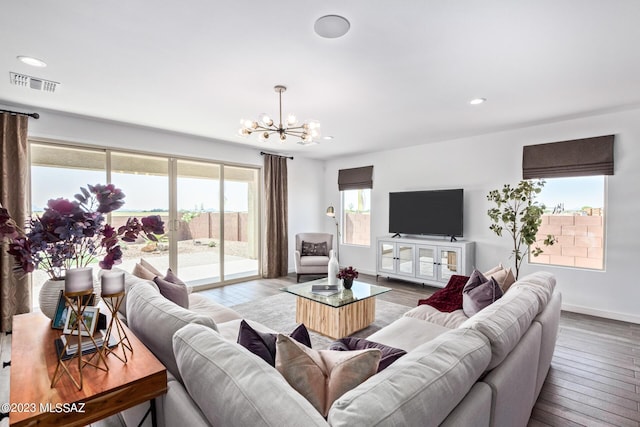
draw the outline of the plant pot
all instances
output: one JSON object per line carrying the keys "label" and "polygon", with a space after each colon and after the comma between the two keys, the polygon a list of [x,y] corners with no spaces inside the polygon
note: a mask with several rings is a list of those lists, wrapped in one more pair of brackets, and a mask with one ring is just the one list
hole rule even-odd
{"label": "plant pot", "polygon": [[353,284],[353,278],[344,278],[343,281],[343,287],[346,289],[351,289],[351,288]]}
{"label": "plant pot", "polygon": [[[59,279],[49,279],[42,284],[39,295],[39,307],[41,312],[48,318],[53,320],[60,297],[60,291],[64,291],[65,287],[65,278]],[[94,278],[93,282],[94,294],[96,295],[95,304],[98,303],[100,295],[100,284]]]}

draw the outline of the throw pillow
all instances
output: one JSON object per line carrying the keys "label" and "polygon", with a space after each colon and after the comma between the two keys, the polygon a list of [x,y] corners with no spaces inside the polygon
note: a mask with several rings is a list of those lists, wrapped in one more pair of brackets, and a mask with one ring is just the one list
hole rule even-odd
{"label": "throw pillow", "polygon": [[381,350],[381,357],[377,372],[380,372],[390,365],[398,359],[406,354],[405,350],[392,347],[379,343],[360,338],[350,337],[346,337],[333,342],[329,345],[329,350],[340,351],[362,350],[370,348],[376,348]]}
{"label": "throw pillow", "polygon": [[[176,304],[187,309],[189,308],[189,300],[188,291],[185,283],[179,280],[169,269],[166,276],[164,278],[156,277],[153,280],[158,287],[162,295]],[[176,283],[172,282],[171,280],[178,282]]]}
{"label": "throw pillow", "polygon": [[503,293],[500,287],[494,278],[487,279],[484,275],[477,270],[474,270],[463,290],[463,310],[465,315],[470,317],[477,313],[491,304],[501,297]]}
{"label": "throw pillow", "polygon": [[147,269],[140,264],[136,263],[132,272],[133,275],[137,277],[145,280],[149,280],[153,281],[155,277],[157,277],[158,276]]}
{"label": "throw pillow", "polygon": [[308,400],[325,418],[333,402],[348,391],[356,387],[376,373],[382,352],[378,349],[372,349],[349,351],[312,350],[284,335],[278,334],[276,344],[276,368],[293,388]]}
{"label": "throw pillow", "polygon": [[504,267],[500,262],[497,266],[491,269],[484,273],[484,276],[489,276],[501,270],[504,270]]}
{"label": "throw pillow", "polygon": [[469,280],[469,276],[452,275],[444,288],[437,291],[428,298],[424,299],[418,301],[418,305],[426,304],[431,306],[442,312],[452,312],[463,308],[463,297],[462,292],[464,287]]}
{"label": "throw pillow", "polygon": [[[272,333],[266,333],[257,331],[253,328],[243,319],[240,325],[238,338],[237,342],[244,347],[264,360],[271,365],[275,367],[276,349],[276,343],[277,335]],[[304,324],[300,324],[289,336],[307,347],[311,348],[311,342],[309,334]]]}
{"label": "throw pillow", "polygon": [[328,251],[327,242],[323,242],[317,243],[307,242],[303,241],[301,247],[301,256],[328,256]]}
{"label": "throw pillow", "polygon": [[151,264],[143,258],[141,258],[140,261],[140,265],[152,273],[156,276],[162,276],[162,273]]}
{"label": "throw pillow", "polygon": [[496,281],[500,287],[503,293],[507,291],[510,286],[515,282],[515,278],[512,273],[511,268],[505,269],[500,263],[499,266],[492,269],[484,273],[484,276],[489,277],[493,277]]}

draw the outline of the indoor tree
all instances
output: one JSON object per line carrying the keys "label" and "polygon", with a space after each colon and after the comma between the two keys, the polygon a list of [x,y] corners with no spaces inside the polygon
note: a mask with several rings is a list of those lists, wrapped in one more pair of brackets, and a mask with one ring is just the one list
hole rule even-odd
{"label": "indoor tree", "polygon": [[[489,192],[487,199],[496,205],[487,211],[492,223],[490,229],[500,237],[504,230],[513,238],[513,248],[512,253],[515,259],[515,276],[517,281],[522,261],[529,252],[534,256],[540,255],[544,251],[538,246],[532,247],[536,242],[536,236],[538,229],[541,224],[545,206],[536,202],[536,197],[542,190],[545,180],[522,180],[515,186],[505,184],[501,190],[494,190]],[[552,245],[555,241],[554,236],[548,234],[544,241],[544,245]]]}

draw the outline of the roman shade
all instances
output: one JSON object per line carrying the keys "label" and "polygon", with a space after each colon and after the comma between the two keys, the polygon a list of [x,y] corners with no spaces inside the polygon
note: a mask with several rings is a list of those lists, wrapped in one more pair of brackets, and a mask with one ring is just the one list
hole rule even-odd
{"label": "roman shade", "polygon": [[373,176],[373,166],[362,167],[347,169],[343,169],[339,170],[338,181],[339,191],[363,189],[371,189],[373,186],[372,174]]}
{"label": "roman shade", "polygon": [[581,139],[527,146],[523,146],[523,179],[570,177],[596,175],[613,175],[614,171],[613,149],[614,135],[603,136]]}

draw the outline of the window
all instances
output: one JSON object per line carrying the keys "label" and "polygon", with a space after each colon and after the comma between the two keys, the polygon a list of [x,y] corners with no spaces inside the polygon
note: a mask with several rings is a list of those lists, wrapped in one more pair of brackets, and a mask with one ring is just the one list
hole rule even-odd
{"label": "window", "polygon": [[358,189],[356,190],[348,190],[342,191],[342,210],[343,214],[342,221],[342,243],[355,245],[370,246],[370,231],[371,189]]}
{"label": "window", "polygon": [[[535,264],[555,265],[600,270],[604,269],[605,232],[604,228],[605,202],[605,176],[585,176],[583,177],[551,178],[545,179],[545,185],[541,193],[537,196],[537,200],[546,207],[541,226],[538,231],[538,240],[537,245],[543,250],[542,254],[536,257],[529,255],[529,262]],[[548,234],[555,236],[556,242],[553,246],[545,246],[542,242]]]}

